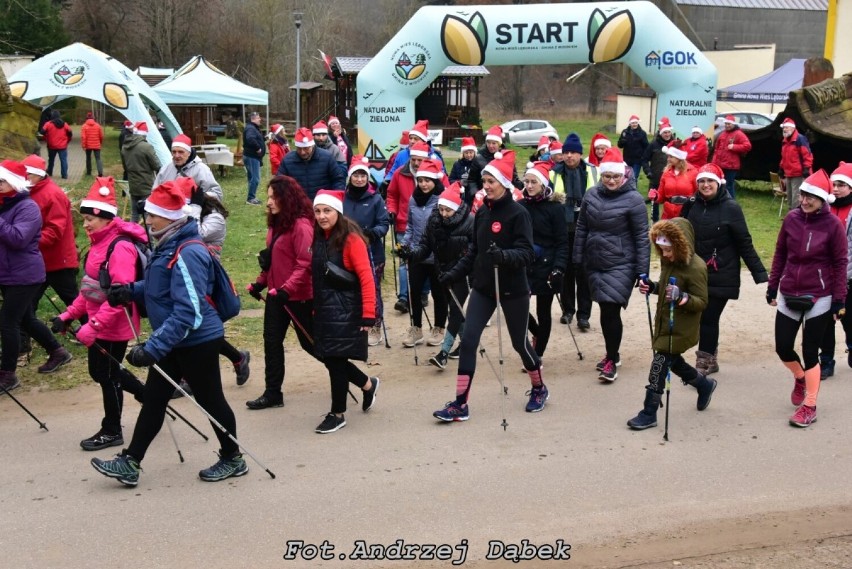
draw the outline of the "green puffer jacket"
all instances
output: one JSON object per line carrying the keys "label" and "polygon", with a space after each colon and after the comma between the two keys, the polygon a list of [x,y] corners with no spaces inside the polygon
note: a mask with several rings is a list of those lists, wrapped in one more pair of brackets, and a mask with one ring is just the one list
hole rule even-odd
{"label": "green puffer jacket", "polygon": [[161,165],[154,149],[144,136],[138,135],[131,135],[126,138],[122,147],[121,152],[127,174],[130,195],[139,200],[150,195],[155,177],[159,172]]}
{"label": "green puffer jacket", "polygon": [[[699,327],[701,315],[707,304],[708,294],[706,263],[694,253],[694,233],[692,225],[682,217],[658,222],[653,225],[649,233],[650,239],[661,258],[661,273],[656,289],[658,295],[653,346],[655,351],[682,354],[698,343],[699,335]],[[678,288],[689,295],[686,303],[675,306],[670,349],[669,326],[669,304],[665,299],[665,290],[670,277],[675,277]],[[672,244],[673,258],[670,262],[662,256],[661,248],[656,242],[659,236],[665,236]]]}

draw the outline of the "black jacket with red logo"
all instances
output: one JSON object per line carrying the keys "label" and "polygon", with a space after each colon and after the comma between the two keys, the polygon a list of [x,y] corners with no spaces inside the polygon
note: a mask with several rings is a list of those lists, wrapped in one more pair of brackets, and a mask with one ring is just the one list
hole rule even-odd
{"label": "black jacket with red logo", "polygon": [[507,191],[502,198],[492,201],[486,199],[484,205],[477,210],[474,221],[474,240],[466,255],[456,265],[452,271],[455,278],[470,274],[472,288],[489,297],[495,297],[494,266],[487,251],[493,243],[502,250],[504,259],[499,268],[499,284],[501,298],[507,298],[528,295],[530,290],[525,268],[533,263],[535,256],[533,247],[532,224],[529,214],[522,205],[514,201],[512,191]]}

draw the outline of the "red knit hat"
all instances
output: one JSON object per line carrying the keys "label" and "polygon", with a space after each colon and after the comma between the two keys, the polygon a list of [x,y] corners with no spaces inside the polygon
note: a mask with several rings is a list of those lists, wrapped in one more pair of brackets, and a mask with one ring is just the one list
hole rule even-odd
{"label": "red knit hat", "polygon": [[187,216],[192,211],[186,204],[186,195],[184,194],[183,185],[177,181],[182,178],[178,178],[177,180],[167,181],[153,189],[150,195],[145,202],[145,211],[157,216],[174,221]]}
{"label": "red knit hat", "polygon": [[429,158],[430,149],[428,145],[424,142],[418,142],[411,146],[409,152],[411,157]]}
{"label": "red knit hat", "polygon": [[316,195],[313,204],[314,206],[321,205],[326,205],[331,207],[337,211],[342,215],[343,213],[343,208],[344,192],[337,190],[319,190]]}
{"label": "red knit hat", "polygon": [[531,167],[527,169],[526,174],[533,174],[540,180],[543,185],[547,186],[550,182],[549,175],[552,167],[552,163],[548,161],[536,161]]}
{"label": "red knit hat", "polygon": [[708,163],[701,167],[696,177],[696,181],[703,179],[710,179],[715,181],[719,184],[725,184],[725,179],[722,171],[720,167],[713,163]]}
{"label": "red knit hat", "polygon": [[115,194],[115,182],[113,177],[97,177],[91,186],[87,195],[81,202],[80,207],[81,213],[92,215],[106,219],[111,219],[115,217],[118,211]]}
{"label": "red knit hat", "polygon": [[294,138],[295,146],[298,148],[305,148],[310,147],[315,145],[312,132],[308,129],[304,127],[297,129]]}
{"label": "red knit hat", "polygon": [[369,175],[369,160],[363,155],[355,155],[352,159],[351,164],[348,170],[348,176],[350,176],[355,172],[360,170],[363,171]]}
{"label": "red knit hat", "polygon": [[550,144],[550,138],[546,135],[542,135],[544,136],[541,136],[538,142],[537,150],[544,150],[549,148]]}
{"label": "red knit hat", "polygon": [[667,155],[672,156],[680,160],[686,160],[687,155],[687,151],[681,148],[684,146],[682,141],[679,139],[672,139],[668,145],[662,148],[662,152]]}
{"label": "red knit hat", "polygon": [[439,195],[438,206],[444,206],[453,210],[453,211],[457,211],[461,205],[462,200],[461,197],[461,187],[458,182],[454,182]]}
{"label": "red knit hat", "polygon": [[600,163],[599,168],[600,173],[612,173],[624,175],[626,173],[624,160],[622,154],[618,148],[609,148],[606,152]]}
{"label": "red knit hat", "polygon": [[191,140],[186,134],[180,134],[175,136],[173,140],[171,146],[173,150],[176,147],[186,150],[188,152],[192,152]]}
{"label": "red knit hat", "polygon": [[513,173],[515,165],[515,153],[512,149],[494,153],[494,159],[490,162],[482,169],[482,173],[488,173],[495,177],[500,184],[507,188],[514,187],[512,183]]}
{"label": "red knit hat", "polygon": [[43,177],[47,177],[45,160],[39,156],[32,154],[34,155],[29,155],[21,162],[24,166],[27,174],[34,174]]}
{"label": "red knit hat", "polygon": [[461,145],[461,152],[469,150],[477,151],[476,143],[473,137],[463,137]]}
{"label": "red knit hat", "polygon": [[147,136],[149,131],[148,127],[147,122],[141,121],[134,124],[134,128],[133,133],[138,135]]}
{"label": "red knit hat", "polygon": [[638,124],[640,121],[640,117],[634,114],[635,115],[631,115],[628,121],[628,123],[634,123],[634,122]]}
{"label": "red knit hat", "polygon": [[29,186],[26,176],[27,172],[23,164],[10,160],[3,160],[0,164],[0,180],[4,180],[8,183],[18,192],[24,192]]}
{"label": "red knit hat", "polygon": [[417,121],[413,128],[409,132],[409,136],[415,136],[419,138],[423,141],[427,141],[429,137],[428,134],[429,123],[426,119]]}
{"label": "red knit hat", "polygon": [[488,129],[485,139],[487,141],[491,140],[503,143],[503,130],[499,125],[495,125]]}
{"label": "red knit hat", "polygon": [[440,161],[427,158],[422,161],[416,173],[415,177],[422,177],[436,180],[443,177],[442,167]]}
{"label": "red knit hat", "polygon": [[830,179],[832,182],[837,181],[842,182],[852,187],[852,163],[847,163],[841,161],[836,169],[831,173]]}
{"label": "red knit hat", "polygon": [[823,168],[812,174],[803,181],[799,189],[800,192],[805,192],[818,197],[829,204],[834,203],[835,197],[832,192],[832,185],[828,175]]}
{"label": "red knit hat", "polygon": [[328,134],[328,129],[327,124],[321,120],[315,124],[312,128],[312,134]]}
{"label": "red knit hat", "polygon": [[608,148],[612,147],[612,143],[603,133],[597,133],[592,137],[591,144],[592,150],[600,146],[604,146]]}

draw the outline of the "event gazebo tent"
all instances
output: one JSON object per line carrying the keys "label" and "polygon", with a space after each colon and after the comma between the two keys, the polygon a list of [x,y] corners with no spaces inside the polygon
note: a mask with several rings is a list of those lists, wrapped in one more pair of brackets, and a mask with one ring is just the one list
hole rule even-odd
{"label": "event gazebo tent", "polygon": [[742,83],[719,89],[717,95],[717,101],[769,103],[786,103],[790,92],[802,88],[804,73],[805,59],[791,59],[790,61],[769,73]]}

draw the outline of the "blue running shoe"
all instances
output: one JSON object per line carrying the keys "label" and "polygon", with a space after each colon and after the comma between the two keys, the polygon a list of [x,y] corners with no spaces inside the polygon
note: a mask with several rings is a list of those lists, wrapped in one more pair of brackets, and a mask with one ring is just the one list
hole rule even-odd
{"label": "blue running shoe", "polygon": [[534,387],[526,393],[529,395],[529,400],[526,406],[525,410],[532,413],[539,412],[544,408],[545,404],[549,397],[549,391],[543,383],[540,387]]}
{"label": "blue running shoe", "polygon": [[443,409],[434,412],[433,416],[441,421],[450,422],[454,422],[465,421],[469,419],[469,409],[467,405],[460,405],[455,400],[447,403]]}

